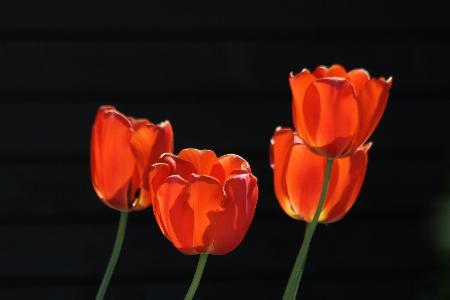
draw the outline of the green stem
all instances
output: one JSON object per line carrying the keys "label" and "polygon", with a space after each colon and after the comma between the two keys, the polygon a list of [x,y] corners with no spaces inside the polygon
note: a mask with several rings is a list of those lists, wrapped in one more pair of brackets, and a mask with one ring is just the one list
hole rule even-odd
{"label": "green stem", "polygon": [[195,274],[190,287],[186,295],[185,300],[189,300],[192,299],[196,291],[202,276],[203,271],[208,257],[208,253],[202,253],[200,255],[198,263]]}
{"label": "green stem", "polygon": [[114,269],[120,252],[124,237],[127,221],[128,216],[129,212],[120,211],[120,217],[118,229],[116,238],[115,243],[112,254],[99,289],[97,295],[95,299],[99,300],[103,299]]}
{"label": "green stem", "polygon": [[303,242],[296,260],[282,300],[296,299],[298,287],[300,282],[304,267],[310,244],[312,237],[318,222],[318,220],[324,204],[329,184],[333,159],[327,159],[325,172],[323,185],[319,202],[317,209],[313,218],[312,222],[306,224],[306,230]]}

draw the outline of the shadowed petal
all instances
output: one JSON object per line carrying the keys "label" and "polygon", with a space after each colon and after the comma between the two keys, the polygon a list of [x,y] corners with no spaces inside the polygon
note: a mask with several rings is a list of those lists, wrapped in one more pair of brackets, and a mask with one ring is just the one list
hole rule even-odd
{"label": "shadowed petal", "polygon": [[185,254],[191,254],[206,253],[212,246],[214,238],[214,230],[218,208],[223,198],[223,190],[220,184],[213,178],[206,176],[199,176],[192,174],[188,183],[179,176],[169,176],[159,188],[157,193],[157,197],[159,201],[161,217],[170,238],[175,247]]}
{"label": "shadowed petal", "polygon": [[196,175],[192,174],[189,182],[191,185],[189,204],[194,212],[194,237],[193,246],[196,250],[197,253],[206,253],[210,251],[214,241],[214,233],[216,224],[217,212],[224,197],[224,193],[223,188],[217,180],[208,176]]}
{"label": "shadowed petal", "polygon": [[225,174],[223,168],[214,152],[210,150],[184,149],[177,155],[181,159],[185,160],[191,163],[197,170],[196,174],[201,175],[208,175],[213,177],[217,179],[222,185],[225,180]]}
{"label": "shadowed petal", "polygon": [[163,183],[168,176],[170,169],[168,165],[161,163],[157,163],[152,166],[150,170],[149,176],[149,180],[151,187],[153,210],[156,220],[161,230],[166,237],[170,240],[169,235],[165,227],[161,217],[161,212],[158,198],[157,197],[157,192],[159,188]]}
{"label": "shadowed petal", "polygon": [[151,204],[151,199],[149,181],[149,173],[151,165],[157,162],[160,157],[163,153],[170,152],[173,150],[172,144],[173,134],[170,123],[166,121],[160,125],[146,124],[140,126],[131,139],[130,143],[142,180],[142,189],[140,195],[139,202],[145,202],[147,206]]}
{"label": "shadowed petal", "polygon": [[128,116],[128,120],[129,120],[134,131],[138,131],[140,128],[145,127],[149,125],[153,125],[146,119],[136,119],[129,117]]}
{"label": "shadowed petal", "polygon": [[352,155],[342,159],[338,159],[334,161],[331,178],[326,200],[323,209],[319,218],[319,222],[327,223],[336,222],[345,216],[356,200],[363,183],[367,167],[368,157],[367,153],[371,145],[370,143],[356,150]]}
{"label": "shadowed petal", "polygon": [[161,156],[160,161],[165,163],[169,165],[170,167],[170,175],[177,175],[181,177],[186,180],[188,180],[191,174],[195,174],[197,173],[197,169],[193,166],[193,164],[185,160],[181,159],[175,155],[170,153],[166,153]]}
{"label": "shadowed petal", "polygon": [[317,79],[323,78],[327,76],[328,70],[328,68],[327,67],[322,65],[323,66],[319,66],[313,71],[312,75]]}
{"label": "shadowed petal", "polygon": [[224,188],[226,196],[223,201],[217,216],[214,243],[213,247],[210,251],[211,254],[225,254],[235,249],[240,244],[246,233],[249,227],[253,217],[256,205],[258,193],[257,180],[253,175],[249,174],[237,175],[226,181]]}
{"label": "shadowed petal", "polygon": [[359,115],[360,122],[354,146],[354,150],[363,144],[371,135],[378,124],[384,112],[387,102],[391,85],[392,85],[392,81],[391,77],[387,82],[383,79],[378,79],[372,78],[362,87],[358,95]]}

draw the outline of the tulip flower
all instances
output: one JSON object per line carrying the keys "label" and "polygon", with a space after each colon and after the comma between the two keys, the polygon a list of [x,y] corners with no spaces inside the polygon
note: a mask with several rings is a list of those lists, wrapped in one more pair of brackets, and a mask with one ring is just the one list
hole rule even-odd
{"label": "tulip flower", "polygon": [[[311,222],[317,209],[324,179],[325,167],[327,159],[310,152],[298,135],[289,128],[278,127],[271,140],[270,155],[270,160],[274,173],[274,186],[276,195],[282,209],[292,218]],[[330,181],[326,198],[318,219],[322,223],[329,223],[341,220],[353,205],[359,193],[365,176],[368,159],[368,152],[371,142],[357,149],[352,155],[339,159],[335,159],[330,177]]]}
{"label": "tulip flower", "polygon": [[357,69],[347,72],[341,65],[334,65],[329,68],[320,65],[312,74],[306,69],[294,76],[291,72],[289,79],[293,97],[292,104],[293,119],[294,127],[306,146],[316,154],[329,158],[341,158],[349,156],[365,143],[379,122],[385,109],[392,83],[392,77],[387,80],[383,78],[371,78],[368,72],[363,69]]}
{"label": "tulip flower", "polygon": [[108,265],[95,300],[103,299],[118,258],[123,241],[129,212],[143,209],[151,205],[152,197],[148,177],[151,165],[156,162],[163,152],[173,152],[173,134],[171,124],[167,121],[156,126],[145,119],[134,119],[123,115],[112,106],[102,106],[98,110],[92,130],[90,159],[91,163],[91,175],[94,188],[101,201],[109,207],[120,211],[120,219],[116,239]]}
{"label": "tulip flower", "polygon": [[161,155],[160,162],[153,165],[149,176],[153,194],[153,208],[156,219],[162,232],[182,254],[192,255],[199,254],[199,260],[193,280],[185,298],[187,300],[192,299],[198,286],[209,254],[222,255],[234,250],[242,241],[251,223],[256,206],[258,195],[257,178],[252,175],[249,163],[239,156],[230,154],[217,158],[214,152],[208,150],[184,149],[176,156],[169,153]]}
{"label": "tulip flower", "polygon": [[252,175],[249,163],[239,156],[230,154],[217,158],[213,151],[208,150],[184,149],[177,156],[167,153],[161,156],[160,163],[154,164],[150,173],[150,180],[154,193],[153,207],[154,213],[161,230],[180,252],[190,255],[199,254],[225,254],[235,249],[243,239],[251,223],[256,206],[258,194],[257,179]]}
{"label": "tulip flower", "polygon": [[156,162],[161,154],[165,152],[173,152],[173,134],[171,125],[168,121],[155,125],[144,119],[134,119],[123,115],[112,106],[102,106],[98,111],[92,131],[91,146],[91,175],[94,188],[101,201],[110,208],[122,211],[134,211],[143,209],[151,205],[151,197],[148,176],[151,165]]}

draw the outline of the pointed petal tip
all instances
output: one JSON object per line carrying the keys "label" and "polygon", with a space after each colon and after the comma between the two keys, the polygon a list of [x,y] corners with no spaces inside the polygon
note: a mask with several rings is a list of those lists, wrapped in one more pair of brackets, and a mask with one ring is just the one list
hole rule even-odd
{"label": "pointed petal tip", "polygon": [[373,144],[373,142],[367,142],[365,145],[361,146],[362,152],[363,150],[365,154],[366,153],[369,151]]}

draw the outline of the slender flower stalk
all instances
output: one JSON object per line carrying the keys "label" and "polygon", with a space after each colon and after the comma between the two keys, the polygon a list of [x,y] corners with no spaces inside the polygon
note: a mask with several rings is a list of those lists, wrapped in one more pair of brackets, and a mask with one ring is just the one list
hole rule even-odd
{"label": "slender flower stalk", "polygon": [[311,223],[307,223],[306,228],[304,239],[295,263],[284,294],[283,300],[294,299],[296,298],[298,287],[300,282],[304,267],[310,244],[311,240],[319,219],[320,214],[324,205],[329,184],[331,175],[331,171],[333,162],[333,159],[327,159],[325,172],[323,185],[319,202],[318,206],[313,219]]}
{"label": "slender flower stalk", "polygon": [[103,299],[110,280],[116,264],[120,252],[124,237],[125,233],[126,226],[129,213],[124,211],[120,211],[120,217],[118,229],[114,247],[112,252],[111,257],[106,270],[101,284],[95,299],[99,300]]}
{"label": "slender flower stalk", "polygon": [[190,287],[186,295],[185,300],[192,300],[195,293],[200,282],[205,265],[208,257],[208,253],[203,253],[199,255],[199,259],[195,274]]}

